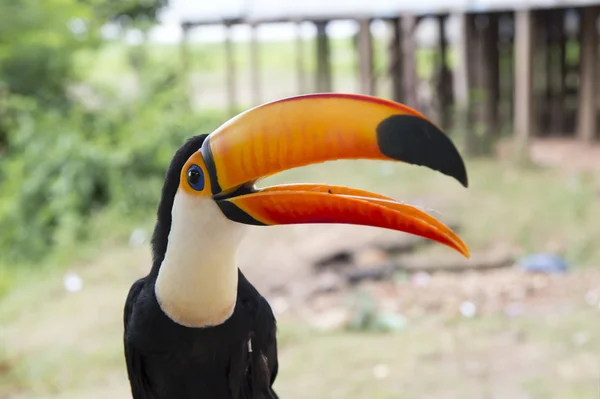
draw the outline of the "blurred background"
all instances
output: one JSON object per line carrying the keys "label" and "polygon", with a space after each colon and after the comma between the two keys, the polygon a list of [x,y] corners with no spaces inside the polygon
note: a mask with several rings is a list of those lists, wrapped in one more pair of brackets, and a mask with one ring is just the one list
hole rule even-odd
{"label": "blurred background", "polygon": [[236,113],[260,103],[302,93],[330,91],[372,94],[414,106],[444,127],[466,158],[471,187],[464,189],[450,178],[423,168],[373,161],[332,163],[296,169],[272,177],[260,184],[307,182],[341,184],[376,191],[424,208],[457,229],[474,253],[468,262],[448,249],[404,234],[357,226],[320,226],[252,227],[241,249],[240,267],[269,300],[279,320],[280,372],[275,389],[284,398],[586,399],[600,397],[600,70],[598,1],[422,0],[319,1],[249,0],[16,0],[0,2],[0,399],[126,398],[130,396],[122,349],[122,311],[128,289],[150,266],[149,242],[165,170],[176,149],[191,135],[210,132]]}

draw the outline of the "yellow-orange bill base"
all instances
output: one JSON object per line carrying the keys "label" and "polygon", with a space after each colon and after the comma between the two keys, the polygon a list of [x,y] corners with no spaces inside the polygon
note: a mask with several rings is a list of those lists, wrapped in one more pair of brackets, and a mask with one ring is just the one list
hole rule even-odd
{"label": "yellow-orange bill base", "polygon": [[468,247],[451,229],[428,214],[414,207],[368,191],[336,186],[301,184],[297,185],[273,186],[256,192],[216,201],[227,218],[246,224],[263,225],[325,223],[353,224],[379,227],[406,232],[433,240],[448,246],[468,258],[470,254]]}
{"label": "yellow-orange bill base", "polygon": [[450,139],[434,124],[415,110],[394,102],[369,96],[331,93],[300,96],[284,99],[256,107],[235,117],[210,134],[203,144],[201,150],[209,175],[212,195],[230,192],[240,186],[291,168],[340,159],[364,159],[398,161],[427,167],[453,177],[464,186],[468,185],[467,173],[462,158]]}

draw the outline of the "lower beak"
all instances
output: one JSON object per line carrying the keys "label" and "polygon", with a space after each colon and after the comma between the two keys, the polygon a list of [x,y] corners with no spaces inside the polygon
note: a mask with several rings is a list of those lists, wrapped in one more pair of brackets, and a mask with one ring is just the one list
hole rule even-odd
{"label": "lower beak", "polygon": [[375,226],[414,234],[445,244],[469,258],[469,248],[451,229],[421,210],[375,193],[345,187],[307,184],[283,185],[257,190],[252,186],[259,179],[291,168],[338,159],[366,159],[399,161],[428,167],[455,178],[466,187],[468,183],[464,162],[450,139],[425,117],[414,110],[393,102],[367,96],[342,94],[315,94],[289,98],[260,106],[237,116],[208,136],[201,149],[210,178],[213,197],[225,215],[236,222],[257,225],[320,223],[336,223]]}

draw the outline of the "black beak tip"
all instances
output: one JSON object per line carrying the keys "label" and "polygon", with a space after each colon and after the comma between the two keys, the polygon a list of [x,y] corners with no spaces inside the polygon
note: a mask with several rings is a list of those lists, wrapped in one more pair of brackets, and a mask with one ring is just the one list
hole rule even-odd
{"label": "black beak tip", "polygon": [[376,128],[378,146],[381,152],[387,157],[411,164],[427,167],[452,177],[459,181],[464,187],[468,187],[468,180],[466,168],[463,159],[455,146],[448,136],[430,122],[418,116],[402,114],[390,116],[381,122]]}

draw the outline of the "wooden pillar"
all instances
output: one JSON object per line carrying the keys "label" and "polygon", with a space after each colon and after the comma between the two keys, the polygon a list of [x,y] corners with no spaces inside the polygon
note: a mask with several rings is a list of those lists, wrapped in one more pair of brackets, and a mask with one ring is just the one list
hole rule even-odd
{"label": "wooden pillar", "polygon": [[401,18],[393,18],[388,21],[392,33],[388,45],[388,73],[392,83],[392,97],[395,102],[403,102],[402,70],[401,33]]}
{"label": "wooden pillar", "polygon": [[556,34],[555,31],[555,20],[554,16],[555,10],[548,10],[544,12],[544,19],[543,23],[544,27],[544,35],[542,39],[544,40],[545,56],[543,61],[545,66],[545,80],[544,84],[545,88],[544,96],[546,101],[545,108],[550,111],[552,107],[552,98],[555,66],[553,62],[554,50],[553,46],[556,40],[555,39]]}
{"label": "wooden pillar", "polygon": [[449,113],[452,100],[452,78],[447,61],[448,49],[445,26],[447,16],[441,15],[437,16],[438,28],[439,63],[438,68],[439,74],[437,77],[437,95],[439,102],[439,123],[443,129],[449,127]]}
{"label": "wooden pillar", "polygon": [[357,22],[359,23],[358,40],[358,56],[359,82],[360,92],[363,94],[374,95],[373,63],[373,46],[370,26],[371,28],[371,19],[361,19]]}
{"label": "wooden pillar", "polygon": [[600,7],[596,6],[592,7],[586,7],[581,9],[581,22],[580,26],[581,32],[580,61],[580,82],[578,116],[577,127],[579,139],[587,143],[592,142],[596,137],[598,128],[597,119],[597,113],[596,94],[599,89],[598,80],[600,76],[598,69],[600,65],[598,61],[598,33],[596,25],[598,18]]}
{"label": "wooden pillar", "polygon": [[417,93],[418,79],[416,67],[416,52],[417,46],[414,33],[417,26],[417,19],[415,15],[407,14],[402,16],[401,22],[402,26],[402,47],[403,61],[402,65],[403,73],[404,101],[407,106],[419,108]]}
{"label": "wooden pillar", "polygon": [[471,89],[474,78],[473,72],[472,53],[474,49],[472,41],[473,37],[470,28],[472,16],[467,14],[462,13],[455,16],[458,20],[458,33],[455,45],[456,62],[454,72],[454,95],[456,107],[457,121],[456,129],[459,133],[463,150],[466,155],[472,155],[476,150],[474,131],[472,124],[471,111]]}
{"label": "wooden pillar", "polygon": [[232,26],[228,22],[225,26],[225,52],[226,74],[227,98],[227,106],[230,115],[234,115],[237,110],[237,98],[236,77],[235,79],[236,72],[234,54],[234,50],[232,40]]}
{"label": "wooden pillar", "polygon": [[468,68],[470,76],[470,83],[471,95],[473,95],[473,91],[481,86],[481,81],[480,68],[482,49],[482,41],[476,25],[477,14],[466,14],[466,27],[467,43],[470,49],[468,61],[469,65]]}
{"label": "wooden pillar", "polygon": [[546,78],[544,83],[545,87],[544,124],[544,130],[551,136],[556,136],[564,133],[564,115],[565,75],[565,53],[566,45],[564,27],[564,9],[554,9],[544,11],[544,24],[545,26],[544,37],[546,53],[544,61]]}
{"label": "wooden pillar", "polygon": [[556,11],[558,15],[556,20],[558,31],[558,57],[559,59],[557,63],[558,69],[557,91],[555,95],[553,110],[551,118],[551,124],[554,133],[563,134],[566,127],[565,124],[565,115],[566,79],[566,72],[567,68],[566,61],[566,48],[567,36],[565,30],[565,9],[561,9]]}
{"label": "wooden pillar", "polygon": [[185,24],[181,25],[182,36],[181,40],[179,44],[180,56],[181,66],[183,74],[187,75],[189,72],[190,63],[189,42],[189,38],[190,34],[191,26]]}
{"label": "wooden pillar", "polygon": [[317,32],[316,42],[317,46],[317,66],[316,87],[318,92],[332,92],[332,78],[331,74],[330,51],[329,42],[326,29],[327,27],[328,21],[315,21]]}
{"label": "wooden pillar", "polygon": [[532,94],[533,58],[533,23],[534,19],[531,10],[520,10],[515,12],[515,60],[514,67],[515,81],[514,104],[514,119],[515,141],[514,150],[517,162],[527,162],[529,157],[529,150],[528,148],[530,137],[534,135],[534,111]]}
{"label": "wooden pillar", "polygon": [[549,105],[546,99],[546,92],[548,75],[547,58],[551,50],[547,43],[547,36],[550,31],[547,10],[535,10],[533,13],[534,22],[533,51],[533,69],[535,73],[533,77],[533,101],[536,105],[534,119],[534,123],[537,127],[536,134],[539,138],[547,134],[546,128],[546,117]]}
{"label": "wooden pillar", "polygon": [[193,88],[190,82],[190,69],[191,65],[190,61],[189,40],[190,32],[192,28],[191,26],[186,24],[181,25],[182,32],[182,36],[181,40],[179,44],[179,48],[181,67],[181,78],[180,82],[183,83],[183,89],[187,94],[187,105],[192,109],[193,92]]}
{"label": "wooden pillar", "polygon": [[455,47],[456,61],[454,71],[454,95],[455,101],[459,107],[464,107],[468,106],[469,100],[469,85],[471,78],[469,67],[469,59],[471,48],[468,42],[467,15],[462,13],[456,15],[458,22],[458,29]]}
{"label": "wooden pillar", "polygon": [[251,27],[250,50],[251,83],[252,96],[252,100],[255,105],[261,104],[261,88],[260,79],[261,75],[260,66],[260,50],[258,36],[258,25],[252,24]]}
{"label": "wooden pillar", "polygon": [[302,21],[297,21],[295,25],[296,29],[295,33],[296,59],[297,85],[298,94],[304,94],[307,90],[306,85],[306,81],[304,65],[304,42],[302,34]]}
{"label": "wooden pillar", "polygon": [[488,23],[483,31],[482,40],[483,44],[482,55],[482,89],[484,90],[485,100],[483,115],[487,133],[495,135],[499,133],[498,118],[498,109],[500,96],[499,77],[499,41],[498,22],[499,18],[498,14],[491,13],[487,15]]}
{"label": "wooden pillar", "polygon": [[500,75],[500,87],[501,109],[499,115],[499,120],[503,127],[508,123],[511,129],[515,129],[512,123],[514,119],[514,91],[515,87],[514,48],[514,29],[506,29],[509,24],[514,26],[514,13],[507,12],[502,14],[499,19],[499,24],[502,28],[499,33],[499,46],[500,58],[503,62],[506,68],[503,68]]}

